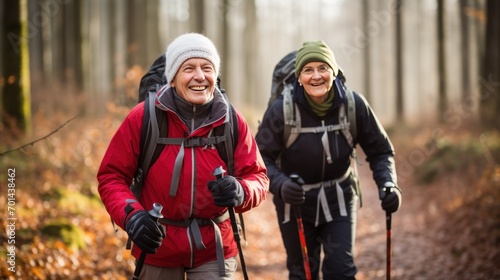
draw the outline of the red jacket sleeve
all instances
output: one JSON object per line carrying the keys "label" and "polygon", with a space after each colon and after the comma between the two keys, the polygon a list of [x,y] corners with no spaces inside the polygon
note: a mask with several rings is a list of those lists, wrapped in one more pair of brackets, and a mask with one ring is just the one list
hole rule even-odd
{"label": "red jacket sleeve", "polygon": [[244,189],[245,193],[245,202],[239,207],[235,209],[239,212],[245,212],[259,205],[267,197],[269,190],[269,179],[267,176],[267,170],[255,140],[249,129],[248,124],[238,111],[238,141],[235,149],[234,158],[234,176],[238,178]]}
{"label": "red jacket sleeve", "polygon": [[120,126],[111,140],[103,158],[97,174],[98,186],[98,191],[106,209],[115,223],[119,226],[124,229],[124,220],[126,217],[125,207],[130,203],[134,210],[130,213],[144,209],[136,199],[136,198],[129,188],[131,184],[136,171],[139,153],[140,153],[140,138],[144,108],[142,102],[132,109]]}

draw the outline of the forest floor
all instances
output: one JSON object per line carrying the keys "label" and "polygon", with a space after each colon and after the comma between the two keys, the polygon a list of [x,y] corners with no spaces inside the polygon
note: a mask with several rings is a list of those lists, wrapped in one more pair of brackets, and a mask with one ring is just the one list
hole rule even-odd
{"label": "forest floor", "polygon": [[[96,191],[97,185],[95,174],[110,138],[127,110],[110,106],[111,116],[102,118],[98,122],[80,119],[73,121],[46,139],[0,157],[0,245],[0,279],[130,279],[134,268],[134,260],[125,248],[126,236],[120,228],[115,232]],[[480,132],[470,126],[458,128],[420,129],[399,128],[388,131],[397,151],[396,159],[400,186],[403,190],[402,208],[392,216],[392,279],[500,279],[500,147],[500,134]],[[358,211],[357,237],[355,245],[355,259],[358,269],[357,280],[386,279],[386,238],[385,215],[381,208],[368,165],[360,150],[358,156],[364,206]],[[253,280],[286,279],[285,256],[271,194],[260,206],[245,214],[245,222],[248,243],[243,250],[249,278]],[[31,139],[42,137],[55,129],[54,123],[64,123],[65,116],[51,116],[50,121],[45,117],[35,117],[37,129]],[[28,142],[13,139],[0,142],[0,153]],[[15,195],[6,188],[9,177],[15,184]],[[0,135],[15,135],[0,127]],[[7,226],[11,221],[15,221],[15,231]],[[241,271],[237,272],[236,279],[243,279]]]}

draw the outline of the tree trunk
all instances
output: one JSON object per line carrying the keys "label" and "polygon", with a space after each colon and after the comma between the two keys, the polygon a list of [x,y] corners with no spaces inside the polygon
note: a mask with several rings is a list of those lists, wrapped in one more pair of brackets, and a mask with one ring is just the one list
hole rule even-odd
{"label": "tree trunk", "polygon": [[[364,95],[369,103],[371,100],[371,49],[368,42],[368,45],[363,48],[363,59],[364,63],[363,67],[364,87]],[[364,30],[364,34],[368,34],[369,20],[369,13],[370,9],[369,0],[363,0],[362,7],[362,18]]]}
{"label": "tree trunk", "polygon": [[160,5],[158,0],[147,0],[149,1],[140,2],[146,5],[146,16],[144,21],[146,22],[145,28],[147,29],[141,31],[147,35],[144,39],[146,55],[144,57],[146,60],[143,66],[146,67],[145,71],[147,71],[149,66],[152,64],[163,50],[164,46],[160,43],[159,30],[159,5]]}
{"label": "tree trunk", "polygon": [[81,26],[81,14],[80,4],[76,1],[71,1],[62,6],[63,12],[64,41],[61,43],[64,44],[64,50],[63,77],[67,84],[71,86],[72,89],[82,89],[83,84],[82,77],[82,59],[81,55],[82,51]]}
{"label": "tree trunk", "polygon": [[246,99],[245,104],[250,104],[254,106],[261,106],[265,104],[264,102],[258,102],[263,99],[257,94],[259,86],[258,72],[258,67],[256,58],[260,57],[258,53],[257,36],[256,23],[257,25],[256,5],[255,0],[247,0],[244,7],[246,24],[244,32],[245,32],[244,56],[245,72],[245,77],[249,78],[252,82],[248,83],[243,89],[243,98]]}
{"label": "tree trunk", "polygon": [[128,53],[129,61],[128,66],[132,67],[137,65],[143,67],[149,66],[153,61],[148,61],[147,46],[147,21],[148,23],[146,2],[137,0],[127,0],[127,23],[128,37],[127,35],[128,43]]}
{"label": "tree trunk", "polygon": [[[44,86],[45,80],[44,76],[43,55],[43,41],[41,29],[39,16],[41,13],[41,9],[39,1],[28,1],[29,17],[28,34],[29,32],[29,43],[31,78],[32,85],[39,89]],[[32,94],[34,95],[38,94],[34,87]],[[36,105],[36,100],[33,100]],[[3,35],[2,38],[6,38]]]}
{"label": "tree trunk", "polygon": [[403,76],[403,49],[402,40],[403,42],[402,33],[402,0],[397,0],[394,13],[396,18],[395,29],[395,39],[396,65],[395,69],[396,83],[396,120],[399,122],[404,122],[404,107]]}
{"label": "tree trunk", "polygon": [[462,63],[461,67],[462,95],[462,99],[465,100],[470,96],[471,92],[470,71],[469,73],[470,65],[469,59],[470,55],[470,47],[469,40],[470,42],[469,29],[469,19],[466,14],[466,10],[468,7],[468,0],[460,0],[459,13],[460,22],[461,30],[461,51]]}
{"label": "tree trunk", "polygon": [[18,129],[25,134],[30,131],[31,108],[30,107],[30,89],[29,62],[27,18],[28,11],[27,0],[10,0],[8,1],[1,1],[2,9],[4,11],[2,27],[5,40],[2,40],[2,69],[3,79],[1,118],[5,125],[12,129]]}
{"label": "tree trunk", "polygon": [[200,33],[204,33],[205,32],[204,27],[205,29],[204,20],[204,14],[205,10],[204,5],[205,1],[195,0],[189,0],[189,19],[191,30],[194,32]]}
{"label": "tree trunk", "polygon": [[92,116],[99,116],[104,113],[106,104],[110,100],[111,92],[111,87],[110,83],[111,79],[110,64],[111,51],[110,42],[110,25],[107,21],[109,18],[109,0],[103,1],[93,0],[82,2],[84,12],[83,23],[84,21],[83,37],[87,39],[84,43],[84,63],[86,67],[84,71],[86,76],[85,80],[87,100],[85,113]]}
{"label": "tree trunk", "polygon": [[[230,44],[230,33],[229,18],[230,0],[222,0],[223,4],[222,5],[222,14],[223,18],[222,23],[222,42],[220,51],[221,59],[224,61],[221,61],[221,71],[220,75],[222,80],[223,87],[228,89],[229,82],[231,78],[230,73],[228,67],[223,67],[223,65],[229,66],[230,64],[231,51]],[[227,95],[230,97],[231,93],[230,87]]]}
{"label": "tree trunk", "polygon": [[494,0],[488,0],[486,10],[487,14],[486,33],[486,44],[484,62],[484,68],[481,81],[481,111],[480,113],[483,126],[488,129],[499,131],[500,129],[500,119],[498,115],[500,108],[500,23],[500,17],[497,16],[500,14],[500,1]]}
{"label": "tree trunk", "polygon": [[112,64],[114,77],[113,75],[113,100],[126,98],[126,75],[127,67],[126,62],[127,56],[126,47],[127,43],[126,30],[126,21],[127,5],[124,5],[122,0],[112,0],[112,9],[114,12],[112,27],[113,25],[113,31],[111,35],[113,37],[112,44],[112,58],[113,56]]}
{"label": "tree trunk", "polygon": [[443,123],[447,105],[446,69],[445,48],[445,23],[444,4],[444,0],[437,0],[437,43],[438,75],[438,120]]}

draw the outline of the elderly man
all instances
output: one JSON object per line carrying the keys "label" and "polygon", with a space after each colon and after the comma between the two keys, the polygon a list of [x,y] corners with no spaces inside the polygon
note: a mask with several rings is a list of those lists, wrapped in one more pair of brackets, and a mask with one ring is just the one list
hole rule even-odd
{"label": "elderly man", "polygon": [[[239,212],[245,212],[259,205],[267,197],[269,181],[264,164],[255,141],[243,116],[236,111],[238,135],[234,148],[234,175],[214,179],[213,172],[218,166],[228,167],[214,147],[182,145],[166,145],[159,157],[149,170],[139,200],[129,189],[136,171],[140,148],[140,137],[145,104],[142,102],[132,109],[112,139],[97,175],[101,198],[113,221],[126,231],[134,243],[133,254],[137,258],[143,250],[148,253],[139,279],[184,279],[187,273],[188,279],[233,279],[236,268],[237,247],[227,212],[229,206]],[[168,118],[168,138],[206,138],[212,135],[213,130],[227,122],[226,116],[232,107],[217,86],[220,63],[220,58],[214,44],[202,34],[189,33],[177,37],[167,48],[165,59],[165,75],[167,83],[156,94],[156,105]],[[158,223],[150,219],[147,211],[154,202],[163,205],[162,218]]]}

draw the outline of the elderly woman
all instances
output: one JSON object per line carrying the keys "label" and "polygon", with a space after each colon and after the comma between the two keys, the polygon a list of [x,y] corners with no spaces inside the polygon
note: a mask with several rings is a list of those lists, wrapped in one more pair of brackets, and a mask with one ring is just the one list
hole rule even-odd
{"label": "elderly woman", "polygon": [[[269,180],[266,174],[266,168],[247,123],[240,113],[236,112],[238,135],[234,148],[234,174],[216,179],[212,174],[219,166],[228,171],[227,166],[216,149],[209,144],[195,146],[183,145],[190,140],[208,140],[215,129],[228,122],[227,114],[231,111],[231,106],[217,86],[220,63],[220,58],[214,44],[202,34],[188,33],[178,37],[168,46],[165,56],[165,75],[167,84],[156,93],[155,104],[168,118],[168,138],[185,139],[182,145],[166,145],[146,176],[140,198],[136,198],[129,188],[137,170],[140,148],[140,139],[145,103],[141,102],[131,110],[112,139],[102,161],[97,177],[99,182],[98,188],[102,201],[115,223],[126,231],[135,245],[132,252],[137,259],[143,251],[148,253],[139,279],[174,279],[184,280],[186,275],[190,279],[234,279],[237,263],[235,257],[238,252],[228,213],[228,207],[242,213],[259,205],[267,197]],[[148,211],[154,202],[163,205],[162,217],[158,223],[149,218]]]}
{"label": "elderly woman", "polygon": [[[297,53],[295,64],[295,82],[292,92],[292,99],[295,106],[295,115],[301,119],[298,137],[289,146],[285,138],[284,103],[282,99],[278,99],[272,103],[266,112],[257,134],[256,139],[268,170],[268,175],[271,181],[270,190],[272,192],[282,238],[286,250],[289,279],[307,279],[318,279],[320,268],[324,279],[354,279],[357,272],[353,257],[358,193],[356,173],[350,167],[354,148],[342,132],[339,115],[347,106],[346,90],[340,80],[336,81],[339,70],[332,50],[322,41],[304,43]],[[396,187],[397,181],[394,162],[394,149],[384,129],[380,124],[366,100],[360,94],[354,93],[355,119],[357,131],[353,144],[359,144],[367,156],[382,202],[382,208],[389,213],[397,212],[401,202],[401,191]],[[301,213],[308,256],[303,260],[298,224],[295,220],[295,213]],[[298,175],[296,179],[291,179],[291,174]],[[325,259],[320,260],[321,250]],[[298,211],[290,211],[290,205]]]}

